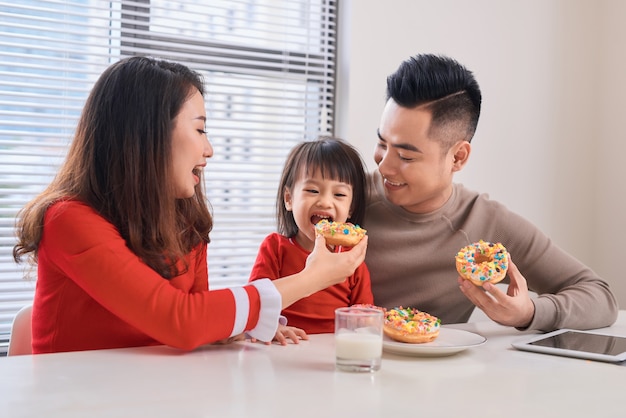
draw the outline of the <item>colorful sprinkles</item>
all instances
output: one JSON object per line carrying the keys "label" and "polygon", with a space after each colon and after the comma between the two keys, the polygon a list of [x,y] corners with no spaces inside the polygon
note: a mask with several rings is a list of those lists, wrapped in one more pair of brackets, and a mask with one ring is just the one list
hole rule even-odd
{"label": "colorful sprinkles", "polygon": [[440,319],[427,313],[411,308],[404,308],[401,306],[390,309],[385,312],[385,325],[389,325],[404,334],[428,334],[438,332],[441,325]]}
{"label": "colorful sprinkles", "polygon": [[363,237],[367,231],[358,225],[354,225],[350,223],[343,223],[331,222],[327,219],[323,219],[315,225],[316,230],[321,234],[330,234],[330,236],[339,235],[352,235],[356,236]]}
{"label": "colorful sprinkles", "polygon": [[508,254],[506,248],[500,243],[495,243],[485,242],[482,239],[461,249],[456,256],[456,266],[459,273],[464,277],[471,280],[476,283],[481,283],[494,280],[499,281],[504,277],[508,268]]}

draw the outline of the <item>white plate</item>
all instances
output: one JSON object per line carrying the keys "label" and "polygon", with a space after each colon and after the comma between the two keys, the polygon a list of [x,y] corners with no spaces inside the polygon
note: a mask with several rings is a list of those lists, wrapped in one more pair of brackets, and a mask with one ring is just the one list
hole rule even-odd
{"label": "white plate", "polygon": [[390,353],[403,355],[429,357],[442,356],[448,356],[460,352],[469,348],[481,345],[486,342],[486,338],[480,335],[466,331],[450,328],[441,327],[439,335],[434,341],[427,343],[415,344],[399,342],[393,340],[385,335],[383,337],[383,350]]}

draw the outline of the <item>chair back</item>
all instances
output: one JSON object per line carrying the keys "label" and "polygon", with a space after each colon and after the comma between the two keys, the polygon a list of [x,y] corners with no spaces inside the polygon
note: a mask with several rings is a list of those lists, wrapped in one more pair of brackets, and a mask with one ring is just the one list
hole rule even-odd
{"label": "chair back", "polygon": [[31,321],[32,305],[27,305],[20,309],[14,318],[12,325],[7,355],[21,355],[32,354],[32,325]]}

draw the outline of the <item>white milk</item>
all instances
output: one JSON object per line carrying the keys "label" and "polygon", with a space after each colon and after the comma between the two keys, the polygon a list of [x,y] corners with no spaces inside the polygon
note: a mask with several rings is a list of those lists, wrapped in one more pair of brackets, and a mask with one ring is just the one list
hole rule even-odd
{"label": "white milk", "polygon": [[362,360],[370,360],[382,356],[382,336],[373,334],[359,333],[343,332],[335,335],[336,355],[337,359]]}

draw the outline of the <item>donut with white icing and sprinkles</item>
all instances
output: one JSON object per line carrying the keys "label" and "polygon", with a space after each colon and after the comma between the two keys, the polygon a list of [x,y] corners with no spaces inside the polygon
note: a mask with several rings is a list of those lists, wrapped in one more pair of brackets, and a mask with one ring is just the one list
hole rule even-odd
{"label": "donut with white icing and sprinkles", "polygon": [[359,226],[348,222],[344,223],[332,222],[326,219],[323,219],[315,225],[316,233],[323,235],[328,245],[338,245],[346,247],[352,247],[360,242],[365,235],[367,231]]}
{"label": "donut with white icing and sprinkles", "polygon": [[489,282],[494,284],[499,282],[505,278],[508,267],[509,259],[507,249],[500,243],[492,243],[481,240],[472,244],[462,248],[456,255],[456,268],[459,274],[465,279],[469,280],[477,286],[482,286],[484,283]]}
{"label": "donut with white icing and sprinkles", "polygon": [[440,331],[441,323],[440,319],[427,313],[411,308],[404,308],[400,306],[385,311],[385,318],[383,331],[385,335],[396,341],[408,343],[425,343],[433,341],[438,337]]}

